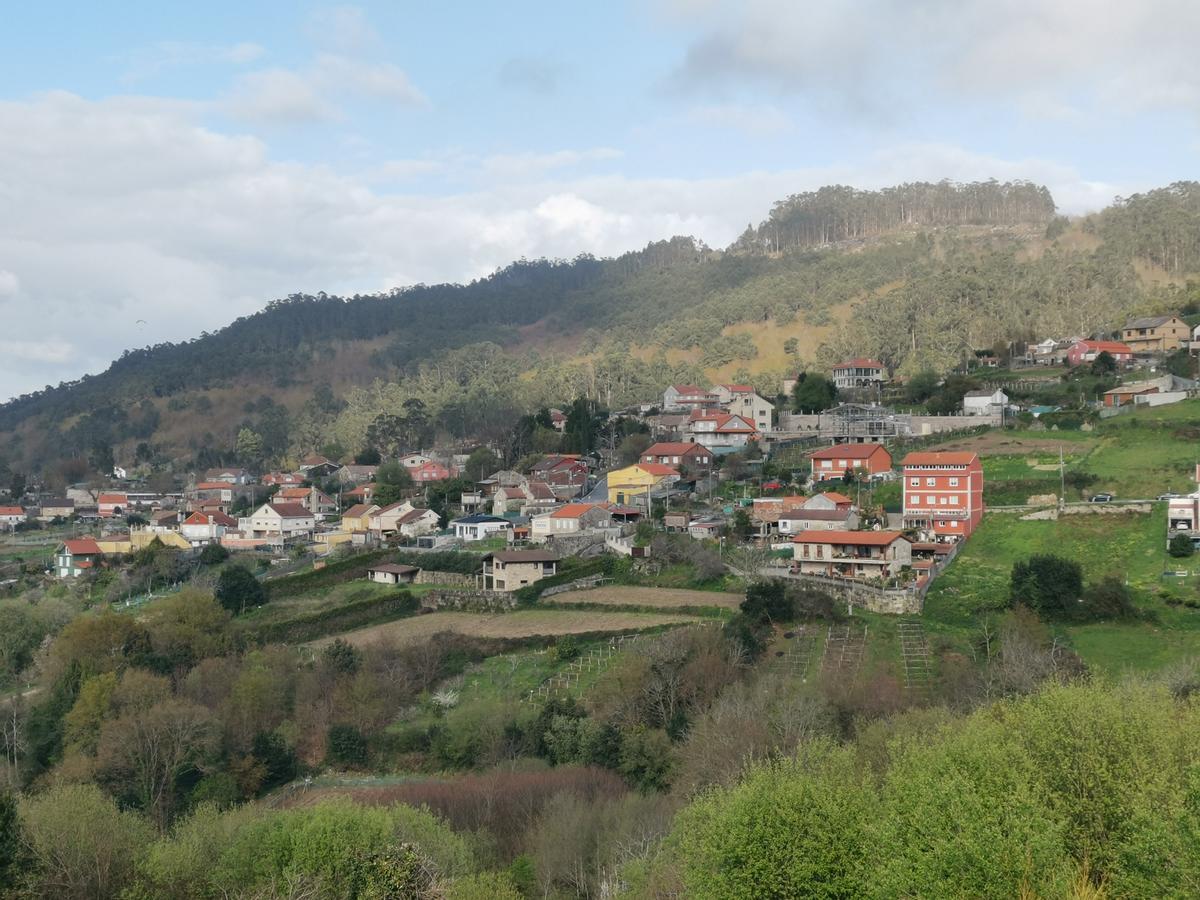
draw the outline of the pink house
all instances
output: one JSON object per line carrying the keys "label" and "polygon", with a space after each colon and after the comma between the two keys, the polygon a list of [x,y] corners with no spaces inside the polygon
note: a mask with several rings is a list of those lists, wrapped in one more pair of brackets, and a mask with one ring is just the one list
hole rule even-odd
{"label": "pink house", "polygon": [[1082,340],[1075,343],[1068,351],[1066,356],[1069,366],[1075,366],[1094,361],[1101,353],[1106,352],[1120,365],[1131,362],[1133,358],[1133,350],[1125,343],[1113,341]]}

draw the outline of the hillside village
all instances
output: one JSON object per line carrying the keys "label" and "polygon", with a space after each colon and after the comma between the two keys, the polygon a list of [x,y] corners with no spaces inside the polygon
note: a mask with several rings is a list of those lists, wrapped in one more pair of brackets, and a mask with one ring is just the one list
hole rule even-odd
{"label": "hillside village", "polygon": [[[1084,692],[1080,678],[1178,678],[1188,691],[1190,660],[1200,656],[1200,383],[1200,315],[1136,317],[1115,331],[981,346],[950,372],[901,372],[866,354],[796,370],[778,382],[667,380],[635,403],[609,410],[586,396],[511,418],[505,429],[467,438],[416,426],[424,411],[410,400],[370,421],[364,447],[310,446],[296,459],[242,434],[232,446],[198,446],[186,463],[137,452],[75,482],[50,472],[14,473],[0,507],[0,614],[8,624],[0,675],[12,724],[0,732],[9,783],[102,791],[131,766],[126,728],[168,729],[178,753],[157,799],[120,795],[161,829],[157,847],[173,847],[197,816],[286,815],[338,805],[349,818],[399,797],[430,804],[446,845],[468,831],[483,843],[475,865],[509,867],[530,896],[584,896],[631,878],[573,848],[568,869],[554,848],[560,833],[580,841],[585,819],[619,808],[666,860],[657,876],[676,886],[664,834],[686,819],[663,815],[661,806],[737,779],[748,758],[800,752],[811,739],[855,742],[924,716],[959,716],[997,699],[1038,703],[1050,688]],[[137,876],[152,896],[179,893],[148,867]],[[517,823],[502,810],[528,801],[537,810]],[[232,891],[224,869],[203,877]]]}
{"label": "hillside village", "polygon": [[[71,485],[62,496],[47,496],[34,485],[0,509],[0,520],[14,535],[41,528],[72,535],[56,545],[45,571],[57,578],[86,578],[155,543],[193,555],[212,543],[234,553],[310,556],[317,561],[391,546],[431,551],[486,546],[516,561],[524,553],[545,561],[607,553],[644,558],[652,530],[760,546],[789,577],[884,585],[913,594],[903,608],[911,612],[958,544],[971,536],[984,515],[984,473],[978,453],[917,450],[932,439],[1001,428],[1093,428],[1092,422],[1131,410],[1175,403],[1197,394],[1197,382],[1174,372],[1192,372],[1200,328],[1172,315],[1130,320],[1116,336],[1056,339],[979,353],[968,369],[915,393],[917,379],[895,380],[880,361],[859,357],[784,381],[770,400],[749,384],[666,384],[660,398],[605,415],[628,434],[620,449],[600,442],[587,453],[550,452],[507,462],[493,448],[424,447],[384,460],[368,447],[365,463],[310,454],[292,471],[252,471],[234,464],[193,473],[179,490],[147,491],[136,467],[117,465],[105,486]],[[1200,543],[1196,494],[1172,497],[1167,539],[1181,533]],[[531,566],[525,578],[491,579],[485,556],[477,580],[495,590],[515,590],[553,573],[553,565]],[[1063,496],[1030,498],[1033,505],[1155,499]],[[549,409],[549,429],[563,435],[569,417],[560,409]],[[875,502],[876,486],[891,491],[892,503]]]}

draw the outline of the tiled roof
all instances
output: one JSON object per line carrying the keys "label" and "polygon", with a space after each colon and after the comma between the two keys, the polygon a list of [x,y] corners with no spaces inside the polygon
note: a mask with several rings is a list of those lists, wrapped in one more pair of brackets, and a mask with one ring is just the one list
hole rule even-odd
{"label": "tiled roof", "polygon": [[309,510],[299,504],[283,503],[272,503],[268,506],[281,516],[288,518],[311,518],[312,514]]}
{"label": "tiled roof", "polygon": [[793,543],[816,543],[846,545],[887,546],[895,541],[904,537],[901,532],[877,531],[812,530],[804,530],[792,538]]}
{"label": "tiled roof", "polygon": [[642,456],[679,456],[694,452],[707,453],[708,451],[701,445],[694,442],[659,442],[652,445],[642,452]]}
{"label": "tiled roof", "polygon": [[809,457],[815,459],[866,459],[880,450],[887,451],[881,444],[840,444],[813,452]]}
{"label": "tiled roof", "polygon": [[901,463],[905,466],[913,465],[934,466],[960,466],[969,465],[977,459],[977,454],[966,451],[953,452],[947,451],[938,452],[916,452],[908,454]]}
{"label": "tiled roof", "polygon": [[64,541],[64,545],[68,552],[74,555],[99,555],[101,551],[97,543],[94,539],[73,539]]}

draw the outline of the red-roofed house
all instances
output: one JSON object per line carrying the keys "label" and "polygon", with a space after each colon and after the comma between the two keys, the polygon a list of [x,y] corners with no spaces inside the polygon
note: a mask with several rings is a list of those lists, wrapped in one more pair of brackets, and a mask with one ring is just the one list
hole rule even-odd
{"label": "red-roofed house", "polygon": [[882,444],[838,444],[817,451],[809,455],[812,465],[812,480],[817,481],[825,481],[842,477],[846,471],[865,472],[868,476],[892,470],[892,456]]}
{"label": "red-roofed house", "polygon": [[905,567],[912,567],[912,544],[900,532],[876,531],[804,530],[792,538],[795,567],[800,573],[832,577],[880,579],[896,575]]}
{"label": "red-roofed house", "polygon": [[236,530],[238,524],[237,520],[221,512],[206,513],[202,512],[194,512],[180,523],[179,530],[181,535],[193,546],[200,546],[210,543],[219,543],[228,531]]}
{"label": "red-roofed house", "polygon": [[1072,345],[1068,351],[1066,356],[1068,364],[1073,367],[1094,361],[1102,353],[1108,353],[1119,366],[1124,366],[1133,361],[1133,349],[1123,342],[1109,341],[1081,340]]}
{"label": "red-roofed house", "polygon": [[977,454],[970,452],[915,452],[907,455],[903,461],[903,519],[905,527],[922,531],[924,540],[950,541],[966,539],[981,521],[984,509],[983,496],[983,470]]}
{"label": "red-roofed house", "polygon": [[772,416],[774,405],[759,395],[752,385],[724,384],[715,386],[713,392],[717,397],[720,406],[730,413],[740,415],[754,423],[757,429],[763,432],[770,431],[772,426]]}
{"label": "red-roofed house", "polygon": [[548,484],[558,500],[566,500],[576,497],[583,492],[587,485],[589,470],[587,463],[575,454],[552,454],[541,459],[531,467],[530,480]]}
{"label": "red-roofed house", "polygon": [[129,504],[127,495],[123,493],[100,493],[97,499],[97,513],[102,518],[109,518],[122,515],[128,510]]}
{"label": "red-roofed house", "polygon": [[851,509],[821,509],[803,507],[787,511],[780,515],[777,524],[779,535],[797,534],[807,530],[833,530],[854,531],[859,525],[859,515]]}
{"label": "red-roofed house", "polygon": [[705,471],[711,468],[713,461],[712,453],[702,445],[694,442],[661,442],[650,445],[640,456],[642,462],[685,467],[694,472]]}
{"label": "red-roofed house", "polygon": [[531,538],[537,542],[543,542],[559,536],[575,534],[594,528],[601,528],[612,524],[612,512],[608,503],[568,503],[556,510],[533,517],[531,524]]}
{"label": "red-roofed house", "polygon": [[715,394],[704,388],[695,385],[685,384],[670,385],[663,393],[663,410],[692,409],[717,406],[718,400]]}
{"label": "red-roofed house", "polygon": [[849,390],[865,388],[879,388],[885,379],[885,367],[880,361],[870,358],[852,358],[834,366],[832,370],[833,381],[836,388],[840,390]]}
{"label": "red-roofed house", "polygon": [[454,473],[450,468],[436,461],[430,460],[407,470],[415,483],[420,484],[445,481],[452,477]]}
{"label": "red-roofed house", "polygon": [[282,488],[274,495],[273,500],[288,503],[297,503],[312,512],[318,519],[337,512],[337,505],[330,497],[315,487],[290,487]]}
{"label": "red-roofed house", "polygon": [[0,506],[0,525],[11,527],[26,521],[26,515],[24,509],[19,506]]}
{"label": "red-roofed house", "polygon": [[689,420],[686,433],[693,441],[716,453],[730,452],[742,448],[752,439],[757,439],[757,429],[752,421],[743,416],[716,411],[693,410]]}
{"label": "red-roofed house", "polygon": [[363,484],[349,491],[344,492],[342,497],[355,503],[371,503],[376,487],[376,483],[371,483]]}
{"label": "red-roofed house", "polygon": [[58,548],[55,555],[55,567],[58,578],[77,577],[98,566],[102,559],[102,551],[94,539],[74,539],[64,541]]}
{"label": "red-roofed house", "polygon": [[342,530],[353,533],[364,533],[370,529],[370,517],[381,509],[377,505],[361,503],[352,506],[343,513],[341,519]]}
{"label": "red-roofed house", "polygon": [[302,485],[305,480],[305,476],[295,473],[291,473],[271,472],[266,474],[262,477],[261,481],[264,486],[278,486],[282,487]]}

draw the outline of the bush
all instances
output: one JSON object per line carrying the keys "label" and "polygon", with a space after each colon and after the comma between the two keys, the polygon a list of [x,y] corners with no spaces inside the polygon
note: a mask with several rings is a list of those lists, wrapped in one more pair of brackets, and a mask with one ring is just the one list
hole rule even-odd
{"label": "bush", "polygon": [[1170,538],[1168,549],[1170,556],[1177,558],[1186,558],[1192,556],[1195,550],[1193,542],[1189,534],[1182,533],[1177,533]]}
{"label": "bush", "polygon": [[1081,606],[1081,611],[1086,619],[1120,619],[1135,618],[1139,613],[1133,601],[1132,592],[1119,578],[1109,576],[1089,587],[1085,597],[1085,601]]}
{"label": "bush", "polygon": [[220,604],[235,615],[244,613],[246,608],[260,605],[268,601],[267,592],[260,581],[247,569],[239,565],[235,565],[222,570],[214,594]]}
{"label": "bush", "polygon": [[360,730],[349,724],[335,724],[328,729],[327,739],[326,760],[328,764],[356,767],[364,765],[367,759],[367,740]]}
{"label": "bush", "polygon": [[229,558],[230,554],[228,550],[218,543],[209,543],[204,546],[199,555],[199,561],[202,565],[211,566],[220,564]]}
{"label": "bush", "polygon": [[1083,582],[1082,569],[1078,562],[1049,554],[1032,556],[1028,560],[1014,564],[1010,580],[1010,601],[1013,605],[1021,603],[1046,616],[1062,615],[1070,612],[1083,593]]}

